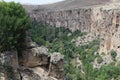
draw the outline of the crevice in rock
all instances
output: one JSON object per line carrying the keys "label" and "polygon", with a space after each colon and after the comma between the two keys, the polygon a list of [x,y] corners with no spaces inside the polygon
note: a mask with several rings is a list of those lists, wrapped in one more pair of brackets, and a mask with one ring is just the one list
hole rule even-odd
{"label": "crevice in rock", "polygon": [[20,80],[23,80],[23,78],[21,74],[19,67],[17,70],[19,74],[20,78]]}
{"label": "crevice in rock", "polygon": [[51,59],[49,55],[48,60],[48,64],[46,65],[46,69],[50,70],[49,69],[50,63],[50,59]]}

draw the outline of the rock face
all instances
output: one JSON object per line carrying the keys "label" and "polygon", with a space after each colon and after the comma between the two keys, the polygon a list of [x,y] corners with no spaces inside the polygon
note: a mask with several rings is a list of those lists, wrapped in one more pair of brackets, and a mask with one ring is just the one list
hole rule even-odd
{"label": "rock face", "polygon": [[[63,59],[64,59],[63,55],[62,55],[59,53],[50,53],[48,49],[44,46],[40,46],[40,47],[34,42],[32,42],[31,38],[27,36],[26,39],[26,48],[24,52],[23,50],[22,57],[22,58],[19,63],[21,64],[19,65],[23,67],[20,67],[19,71],[23,79],[24,80],[56,80],[58,79],[63,80],[64,78],[64,74],[63,63],[64,63]],[[57,62],[53,64],[55,64],[55,68],[54,65],[51,63],[55,62]],[[54,56],[55,55],[57,56]],[[60,71],[61,70],[63,71]],[[55,75],[52,75],[53,74]],[[31,75],[33,76],[30,76]]]}
{"label": "rock face", "polygon": [[16,51],[7,51],[0,54],[0,80],[7,80],[14,79],[12,80],[19,79],[19,75],[17,71],[17,70],[19,67],[18,59],[18,55]]}
{"label": "rock face", "polygon": [[77,47],[78,46],[89,44],[89,42],[92,42],[93,40],[97,40],[99,37],[90,33],[91,34],[89,34],[82,36],[79,37],[75,39],[71,39],[73,40],[71,42],[75,43]]}
{"label": "rock face", "polygon": [[59,54],[61,53],[54,52],[51,56],[50,60],[49,73],[48,74],[52,76],[57,77],[59,79],[63,80],[64,74],[63,62],[63,58],[65,58],[61,55]]}
{"label": "rock face", "polygon": [[5,78],[4,73],[0,73],[0,80],[5,80]]}
{"label": "rock face", "polygon": [[[41,6],[45,8],[44,9],[38,6],[38,7],[32,10],[31,11],[29,14],[33,20],[38,21],[36,22],[41,22],[45,24],[52,25],[50,26],[63,27],[68,28],[73,31],[78,30],[92,34],[93,37],[95,35],[100,37],[100,53],[104,52],[107,53],[113,49],[114,50],[119,53],[120,51],[120,24],[119,26],[120,20],[120,1],[118,0],[102,0],[104,1],[98,0],[93,0],[93,3],[88,3],[83,1],[83,0],[79,0],[83,3],[86,3],[85,6],[82,6],[82,4],[77,0],[71,0],[69,1],[67,0],[67,1],[49,5]],[[77,2],[81,5],[79,6],[78,4],[76,9],[74,6],[76,6],[73,4],[71,8],[67,8],[68,5],[68,4],[72,4],[72,2]],[[67,6],[63,7],[67,9],[60,8],[62,9],[59,9],[60,4],[61,5],[67,5]],[[56,7],[56,9],[51,9],[53,8],[52,6]],[[88,0],[84,0],[86,1],[91,2]],[[100,5],[96,4],[99,3],[100,3]],[[45,7],[48,6],[50,7]],[[118,58],[119,60],[119,55]],[[57,7],[58,5],[58,9]],[[87,6],[88,5],[90,6]]]}
{"label": "rock face", "polygon": [[43,47],[38,47],[30,49],[27,50],[23,52],[23,65],[29,67],[33,67],[38,66],[47,65],[49,60],[48,61],[49,57],[48,59],[49,55],[49,53],[47,48],[42,46]]}
{"label": "rock face", "polygon": [[[39,47],[34,42],[28,41],[30,43],[26,43],[27,46],[25,51],[23,51],[22,55],[22,59],[18,58],[18,55],[16,51],[7,51],[3,53],[0,54],[0,80],[12,80],[10,79],[15,80],[56,80],[60,79],[58,80],[63,80],[64,78],[63,60],[63,56],[60,53],[56,53],[50,54],[47,48],[43,46]],[[29,44],[31,43],[32,45]]]}
{"label": "rock face", "polygon": [[11,66],[12,68],[13,66],[13,69],[17,70],[18,66],[19,68],[18,60],[18,56],[16,55],[18,55],[16,51],[7,51],[2,54],[0,55],[2,55],[1,62],[2,60],[2,64],[3,66],[5,62],[6,64]]}

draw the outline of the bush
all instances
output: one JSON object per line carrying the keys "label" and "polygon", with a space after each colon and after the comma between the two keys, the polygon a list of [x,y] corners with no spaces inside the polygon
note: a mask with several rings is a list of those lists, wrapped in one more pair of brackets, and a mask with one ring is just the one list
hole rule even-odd
{"label": "bush", "polygon": [[117,55],[117,54],[114,50],[110,50],[112,51],[110,52],[113,59],[115,59]]}
{"label": "bush", "polygon": [[46,41],[44,39],[37,37],[34,39],[35,42],[41,46],[41,45],[45,45],[46,43]]}
{"label": "bush", "polygon": [[98,58],[97,56],[97,61],[99,64],[102,63],[103,60],[101,56],[99,56]]}

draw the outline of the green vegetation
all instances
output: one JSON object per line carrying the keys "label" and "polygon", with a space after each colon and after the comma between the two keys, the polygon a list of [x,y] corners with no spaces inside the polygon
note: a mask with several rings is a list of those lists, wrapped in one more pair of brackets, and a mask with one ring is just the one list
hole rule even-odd
{"label": "green vegetation", "polygon": [[115,59],[117,55],[117,54],[114,50],[110,50],[112,51],[110,52],[113,60],[115,60]]}
{"label": "green vegetation", "polygon": [[97,61],[99,64],[102,63],[103,60],[101,56],[99,56],[98,58],[97,56]]}
{"label": "green vegetation", "polygon": [[12,2],[7,3],[3,1],[1,2],[0,3],[0,49],[1,53],[3,51],[18,50],[18,53],[22,47],[23,49],[23,44],[25,36],[26,36],[26,32],[29,28],[30,26],[30,22],[29,18],[26,13],[25,9],[23,8],[21,4]]}
{"label": "green vegetation", "polygon": [[[77,38],[79,36],[83,36],[87,34],[85,33],[81,33],[80,31],[76,31],[72,33],[72,32],[67,29],[63,28],[64,27],[57,28],[40,24],[34,23],[33,22],[33,26],[30,31],[32,39],[40,45],[43,45],[47,47],[50,51],[51,52],[56,52],[56,51],[61,53],[65,55],[65,63],[64,68],[65,70],[66,80],[111,80],[113,77],[115,80],[119,80],[120,74],[120,68],[118,64],[118,66],[114,66],[114,64],[105,65],[100,68],[101,69],[93,68],[93,64],[92,64],[97,57],[98,64],[99,62],[100,64],[103,60],[102,57],[98,54],[95,55],[94,53],[99,49],[99,40],[94,40],[88,44],[80,46],[77,47],[71,40]],[[82,65],[77,68],[76,69],[76,65],[72,63],[72,61],[78,54],[79,56],[80,61],[81,59]],[[112,52],[111,54],[114,58],[116,54]]]}

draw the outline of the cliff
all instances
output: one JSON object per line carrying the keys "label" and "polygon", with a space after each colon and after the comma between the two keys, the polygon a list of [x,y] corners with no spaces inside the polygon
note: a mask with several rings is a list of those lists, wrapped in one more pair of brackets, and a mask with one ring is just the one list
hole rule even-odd
{"label": "cliff", "polygon": [[[47,24],[53,26],[60,27],[64,27],[69,29],[73,31],[78,30],[82,31],[80,32],[85,32],[90,33],[95,36],[99,36],[100,40],[101,43],[99,52],[101,53],[103,52],[107,53],[113,49],[114,50],[117,52],[120,52],[120,32],[120,25],[119,27],[120,20],[119,22],[120,16],[120,4],[118,0],[91,0],[93,1],[85,0],[67,0],[65,1],[53,4],[40,6],[37,6],[37,8],[31,9],[29,14],[33,20],[38,21],[36,22],[41,22],[45,24]],[[25,8],[27,7],[25,6],[24,6]],[[118,58],[119,60],[119,55]]]}

